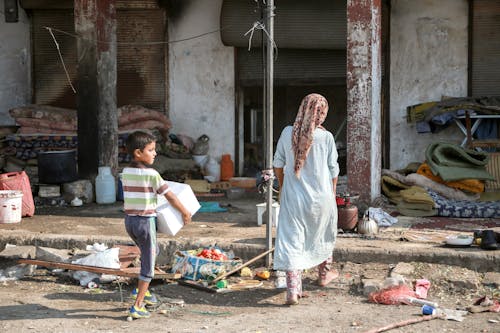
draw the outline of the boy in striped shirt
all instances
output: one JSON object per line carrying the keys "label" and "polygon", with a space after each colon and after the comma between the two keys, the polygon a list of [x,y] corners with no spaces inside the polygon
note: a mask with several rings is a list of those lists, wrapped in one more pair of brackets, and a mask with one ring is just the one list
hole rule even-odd
{"label": "boy in striped shirt", "polygon": [[135,301],[129,311],[129,315],[134,318],[147,318],[151,316],[142,303],[153,305],[157,303],[156,297],[148,291],[148,287],[154,275],[155,262],[158,250],[156,239],[156,217],[157,195],[164,195],[171,205],[181,212],[184,224],[191,222],[191,214],[178,199],[176,195],[170,190],[166,182],[156,170],[150,167],[153,163],[156,156],[156,138],[151,134],[144,131],[137,131],[130,134],[127,139],[126,145],[128,153],[133,157],[130,165],[122,170],[122,181],[124,196],[125,226],[128,234],[140,249],[141,268],[137,288],[131,293]]}

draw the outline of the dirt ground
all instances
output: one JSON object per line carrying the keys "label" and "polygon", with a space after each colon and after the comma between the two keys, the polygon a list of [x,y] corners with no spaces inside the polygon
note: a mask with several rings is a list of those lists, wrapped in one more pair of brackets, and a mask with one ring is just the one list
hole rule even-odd
{"label": "dirt ground", "polygon": [[[0,332],[154,332],[309,332],[364,332],[396,322],[421,318],[421,307],[412,305],[385,305],[369,303],[361,288],[361,278],[385,278],[391,268],[384,264],[356,264],[347,262],[335,266],[341,273],[340,278],[323,289],[315,285],[316,272],[312,270],[305,273],[304,286],[305,295],[296,306],[284,306],[285,291],[274,287],[273,277],[257,288],[219,293],[210,293],[177,284],[171,281],[155,281],[151,288],[163,302],[149,319],[126,321],[127,310],[131,303],[128,296],[136,280],[125,280],[101,285],[97,290],[80,287],[78,282],[66,275],[41,268],[36,270],[34,276],[0,284],[0,297],[2,301],[0,316]],[[435,264],[411,263],[412,267],[405,277],[407,283],[425,277],[431,281],[428,299],[450,309],[464,309],[481,296],[500,297],[500,290],[482,285],[482,274],[462,268]],[[485,312],[467,315],[462,322],[435,319],[392,330],[390,332],[500,332],[500,313]],[[235,283],[242,278],[238,276],[231,276],[229,283]]]}
{"label": "dirt ground", "polygon": [[[359,264],[342,261],[335,266],[341,273],[340,278],[325,288],[318,288],[315,283],[316,272],[311,270],[305,274],[304,283],[305,296],[297,306],[284,306],[285,290],[275,288],[273,278],[256,288],[218,293],[211,293],[180,285],[173,281],[154,281],[151,288],[163,302],[150,319],[126,321],[127,311],[132,303],[128,296],[137,281],[127,280],[102,285],[96,289],[85,288],[66,274],[58,273],[42,268],[37,269],[33,276],[14,281],[0,282],[0,332],[135,332],[139,331],[184,332],[309,332],[364,332],[396,322],[421,318],[421,307],[412,305],[385,305],[369,303],[367,296],[363,294],[361,279],[384,279],[392,267],[379,263]],[[52,234],[98,236],[127,236],[123,227],[123,215],[121,203],[107,206],[85,205],[76,209],[69,207],[37,207],[36,215],[16,225],[0,225],[2,234]],[[482,285],[483,273],[448,265],[412,263],[413,268],[405,277],[408,284],[419,278],[427,278],[432,282],[428,298],[449,309],[465,309],[481,296],[500,298],[500,289]],[[229,210],[226,214],[197,213],[192,224],[182,229],[175,238],[217,238],[242,241],[258,244],[265,242],[265,226],[256,226],[255,204],[263,201],[258,193],[241,200],[214,199]],[[435,319],[392,330],[390,332],[500,332],[500,313],[485,312],[469,315],[461,322]],[[391,239],[400,237],[394,232],[383,232],[378,237]],[[231,285],[240,279],[237,275],[228,280]],[[403,246],[402,242],[393,242],[390,246]],[[349,242],[349,237],[338,241]],[[161,234],[160,239],[169,237]]]}

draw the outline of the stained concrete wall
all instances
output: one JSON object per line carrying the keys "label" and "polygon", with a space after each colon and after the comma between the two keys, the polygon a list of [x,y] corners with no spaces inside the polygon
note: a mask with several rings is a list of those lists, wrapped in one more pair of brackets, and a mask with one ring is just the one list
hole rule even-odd
{"label": "stained concrete wall", "polygon": [[23,9],[19,7],[19,21],[15,23],[6,23],[2,12],[0,15],[0,71],[1,75],[0,84],[0,126],[15,125],[14,119],[9,115],[8,110],[17,106],[26,104],[31,101],[31,79],[30,36],[30,24],[26,15]]}
{"label": "stained concrete wall", "polygon": [[[234,161],[235,145],[235,93],[234,70],[234,48],[222,45],[219,32],[213,32],[197,38],[171,43],[169,47],[169,115],[173,126],[170,132],[189,135],[195,139],[204,134],[208,135],[210,139],[209,143],[210,147],[209,154],[219,160],[223,153],[230,153]],[[218,30],[220,26],[220,10],[223,0],[190,0],[184,2],[184,5],[177,15],[169,20],[169,41],[175,41],[185,39],[205,33]]]}
{"label": "stained concrete wall", "polygon": [[423,161],[426,147],[432,142],[439,140],[450,142],[459,143],[463,137],[457,127],[453,124],[441,132],[434,134],[418,134],[414,125],[406,122],[406,107],[412,105],[424,102],[440,100],[442,96],[462,97],[467,95],[467,74],[468,4],[467,0],[429,0],[423,1],[401,0],[392,0],[391,5],[391,31],[390,42],[391,48],[390,87],[390,169],[402,168],[412,161]]}

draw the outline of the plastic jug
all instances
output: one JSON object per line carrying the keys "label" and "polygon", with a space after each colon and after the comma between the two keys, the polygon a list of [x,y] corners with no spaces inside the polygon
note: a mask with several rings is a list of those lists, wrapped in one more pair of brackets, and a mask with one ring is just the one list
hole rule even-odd
{"label": "plastic jug", "polygon": [[106,166],[98,167],[98,174],[95,181],[96,199],[97,204],[108,204],[116,202],[116,188],[115,179],[111,172],[111,168]]}
{"label": "plastic jug", "polygon": [[212,176],[212,178],[215,180],[212,180],[216,182],[220,181],[220,166],[219,164],[214,158],[210,157],[208,162],[205,166],[206,171],[207,175]]}
{"label": "plastic jug", "polygon": [[230,154],[223,154],[221,158],[221,166],[220,179],[223,181],[227,181],[234,176],[234,164],[231,158]]}

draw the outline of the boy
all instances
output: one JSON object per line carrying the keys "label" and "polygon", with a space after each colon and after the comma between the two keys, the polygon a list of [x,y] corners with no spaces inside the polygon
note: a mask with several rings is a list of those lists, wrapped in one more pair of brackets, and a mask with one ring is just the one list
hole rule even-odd
{"label": "boy", "polygon": [[157,171],[149,166],[153,164],[156,154],[156,140],[153,135],[144,131],[136,131],[128,136],[126,143],[127,150],[133,159],[130,166],[123,169],[122,176],[122,181],[124,196],[125,226],[128,234],[140,249],[141,268],[138,283],[138,288],[133,291],[132,296],[136,300],[129,311],[129,315],[134,318],[149,318],[150,314],[145,308],[143,303],[153,305],[157,303],[156,297],[149,292],[148,288],[154,274],[155,261],[158,250],[156,242],[156,217],[157,195],[164,195],[171,205],[181,212],[184,224],[191,223],[191,214],[177,198]]}

